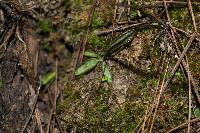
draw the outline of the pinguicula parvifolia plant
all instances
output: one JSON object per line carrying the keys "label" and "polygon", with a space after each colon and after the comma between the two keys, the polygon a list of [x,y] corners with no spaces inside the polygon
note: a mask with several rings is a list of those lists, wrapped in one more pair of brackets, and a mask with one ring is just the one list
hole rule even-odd
{"label": "pinguicula parvifolia plant", "polygon": [[112,83],[112,77],[108,64],[106,64],[106,60],[110,59],[108,58],[115,55],[120,51],[129,45],[132,41],[134,37],[137,33],[135,30],[130,30],[123,33],[116,38],[112,41],[109,48],[101,55],[98,54],[92,51],[85,51],[84,56],[89,58],[88,60],[76,69],[75,74],[77,76],[83,75],[91,71],[100,63],[102,64],[103,75],[102,80],[104,82]]}

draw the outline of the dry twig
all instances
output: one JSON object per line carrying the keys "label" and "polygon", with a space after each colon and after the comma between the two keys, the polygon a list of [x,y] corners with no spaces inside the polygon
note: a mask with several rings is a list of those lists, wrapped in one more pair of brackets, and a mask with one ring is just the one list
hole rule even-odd
{"label": "dry twig", "polygon": [[[190,73],[189,64],[187,58],[186,58],[188,69],[187,73],[188,75],[188,81],[189,87],[188,92],[189,90],[188,94],[188,98],[189,100],[188,105],[189,103],[188,109],[189,107],[188,116],[188,121],[192,120],[191,119],[191,107],[192,101],[191,96],[192,98],[191,93],[191,80],[190,76],[191,78]],[[188,133],[192,132],[191,131],[191,125],[192,124],[188,123]]]}
{"label": "dry twig", "polygon": [[197,32],[197,28],[195,19],[193,10],[192,5],[190,0],[188,0],[188,6],[191,16],[193,24],[193,25],[195,32]]}
{"label": "dry twig", "polygon": [[[49,133],[51,122],[53,118],[54,123],[55,121],[55,117],[56,111],[57,100],[60,93],[59,89],[58,88],[58,58],[56,58],[56,71],[55,84],[54,93],[53,100],[50,100],[52,107],[50,113],[48,121],[47,129],[47,133]],[[52,123],[53,127],[52,129],[54,129],[54,124],[53,125]],[[52,98],[49,94],[50,98],[49,96],[50,99]]]}
{"label": "dry twig", "polygon": [[185,128],[183,127],[187,126],[188,123],[194,123],[200,121],[200,119],[198,118],[194,118],[196,119],[191,120],[179,125],[172,129],[166,132],[166,133],[170,133],[175,131],[181,128]]}

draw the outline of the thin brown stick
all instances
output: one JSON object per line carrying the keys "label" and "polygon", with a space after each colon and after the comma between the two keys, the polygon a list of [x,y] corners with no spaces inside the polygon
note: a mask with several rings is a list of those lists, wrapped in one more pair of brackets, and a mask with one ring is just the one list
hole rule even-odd
{"label": "thin brown stick", "polygon": [[50,128],[51,124],[51,122],[53,114],[53,108],[52,108],[49,115],[47,127],[46,133],[49,133]]}
{"label": "thin brown stick", "polygon": [[34,77],[36,78],[38,71],[38,61],[40,52],[40,48],[37,48],[36,52],[36,56],[34,60],[35,60],[34,63],[35,61],[34,67],[35,65],[34,69],[34,73],[35,73]]}
{"label": "thin brown stick", "polygon": [[[145,112],[144,120],[143,124],[140,126],[142,127],[141,130],[142,133],[144,132],[145,128],[145,124],[148,119],[147,117],[148,111]],[[140,131],[139,129],[137,132],[138,133],[140,132]]]}
{"label": "thin brown stick", "polygon": [[116,21],[117,15],[117,10],[118,8],[115,4],[115,7],[113,19],[112,24],[112,28],[111,33],[112,31],[112,37],[114,32],[113,31],[114,28],[115,30],[115,26],[117,19]]}
{"label": "thin brown stick", "polygon": [[167,20],[170,24],[171,23],[169,13],[167,8],[167,4],[165,0],[163,0],[165,9],[166,14],[167,18]]}
{"label": "thin brown stick", "polygon": [[192,123],[190,124],[200,121],[200,119],[198,118],[194,118],[196,119],[191,120],[179,125],[168,131],[166,133],[174,132],[175,131],[186,126],[187,126],[188,123]]}
{"label": "thin brown stick", "polygon": [[193,10],[192,5],[190,0],[186,0],[188,1],[188,6],[191,16],[193,24],[193,25],[195,32],[197,32],[197,28],[195,19]]}
{"label": "thin brown stick", "polygon": [[[191,106],[192,102],[191,95],[191,81],[190,76],[191,78],[190,73],[189,64],[186,56],[186,58],[188,68],[187,75],[188,73],[188,80],[189,88],[188,92],[189,90],[188,94],[188,98],[189,100],[188,105],[189,103],[188,107],[189,109],[188,114],[188,121],[192,120],[191,119]],[[188,123],[188,129],[187,133],[190,133],[191,131],[191,125],[192,124]]]}
{"label": "thin brown stick", "polygon": [[[56,112],[57,99],[59,95],[60,90],[59,92],[58,87],[58,58],[56,58],[56,71],[55,69],[56,73],[55,82],[54,95],[53,100],[50,100],[52,106],[49,117],[48,122],[47,129],[47,133],[49,133],[50,128],[52,119],[54,120],[52,121],[55,121],[55,117],[52,116],[57,113]],[[53,127],[54,129],[54,124]],[[50,97],[51,99],[51,96]]]}
{"label": "thin brown stick", "polygon": [[[156,97],[142,120],[141,120],[141,123],[138,125],[138,128],[140,126],[140,128],[138,130],[137,129],[134,129],[134,130],[137,130],[137,133],[139,133],[142,130],[142,128],[144,128],[146,122],[147,122],[148,119],[152,115],[152,113],[155,107],[155,100],[156,100]],[[141,126],[140,125],[141,125]]]}
{"label": "thin brown stick", "polygon": [[138,23],[125,26],[121,25],[123,26],[119,26],[113,29],[114,28],[106,30],[97,32],[96,34],[100,36],[100,35],[104,35],[109,34],[113,32],[125,31],[125,30],[133,28],[140,29],[144,28],[145,27],[151,27],[156,26],[156,27],[160,25],[157,23],[153,23],[141,22],[143,23]]}
{"label": "thin brown stick", "polygon": [[60,121],[58,117],[55,117],[57,123],[60,131],[61,133],[65,133],[64,132],[61,125]]}
{"label": "thin brown stick", "polygon": [[128,22],[130,22],[131,21],[130,16],[130,11],[131,11],[130,7],[131,3],[130,0],[128,0],[128,6],[129,6],[127,10],[128,14],[127,12],[128,16]]}
{"label": "thin brown stick", "polygon": [[[168,4],[174,4],[187,5],[187,2],[181,1],[164,1]],[[163,2],[161,1],[156,1],[152,2],[149,3],[152,3],[163,4]],[[194,5],[200,5],[200,2],[190,2]]]}
{"label": "thin brown stick", "polygon": [[[183,30],[173,26],[173,30],[174,29],[179,32],[184,34],[184,35],[189,38],[193,35],[192,34],[187,32]],[[199,42],[200,42],[200,39],[197,37],[194,39]]]}

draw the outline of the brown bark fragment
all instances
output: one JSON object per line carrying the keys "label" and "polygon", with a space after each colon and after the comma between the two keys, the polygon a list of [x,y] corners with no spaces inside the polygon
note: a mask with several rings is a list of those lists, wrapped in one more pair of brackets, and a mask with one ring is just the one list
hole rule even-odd
{"label": "brown bark fragment", "polygon": [[[31,103],[30,99],[32,99],[30,96],[30,91],[29,86],[36,88],[34,77],[34,66],[33,61],[37,47],[37,41],[33,38],[31,29],[27,23],[26,19],[20,11],[20,8],[15,5],[16,4],[11,4],[7,2],[0,2],[0,9],[2,9],[5,20],[4,24],[0,28],[3,34],[0,34],[0,46],[5,45],[5,46],[0,48],[2,58],[0,62],[1,68],[0,67],[1,72],[0,77],[2,84],[0,87],[0,132],[11,133],[16,133],[21,131],[26,122],[31,110],[29,103]],[[14,28],[14,31],[9,30],[8,27]],[[8,39],[6,42],[6,37],[9,35],[11,36],[7,38]],[[9,33],[8,31],[13,32]]]}

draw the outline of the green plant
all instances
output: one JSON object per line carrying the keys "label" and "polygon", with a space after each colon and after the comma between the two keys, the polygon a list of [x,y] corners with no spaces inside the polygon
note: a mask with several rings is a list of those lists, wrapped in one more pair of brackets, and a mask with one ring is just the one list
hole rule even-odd
{"label": "green plant", "polygon": [[92,51],[85,51],[84,56],[88,57],[89,59],[82,65],[76,69],[75,74],[77,76],[85,74],[89,72],[95,68],[99,62],[102,62],[103,68],[103,73],[104,71],[102,81],[110,83],[112,82],[112,77],[110,72],[109,69],[108,65],[105,64],[107,63],[103,62],[103,57],[102,57],[96,53]]}
{"label": "green plant", "polygon": [[48,73],[43,76],[41,80],[42,85],[46,85],[47,84],[54,79],[55,79],[56,75],[56,72],[54,71],[52,71]]}
{"label": "green plant", "polygon": [[132,42],[133,38],[136,34],[137,33],[133,30],[129,30],[118,37],[111,42],[111,45],[105,53],[101,56],[96,53],[92,51],[85,51],[84,56],[91,58],[88,60],[82,65],[76,69],[75,74],[77,76],[85,74],[89,72],[95,68],[99,62],[102,62],[103,74],[102,81],[105,82],[111,83],[112,81],[112,76],[109,69],[108,65],[105,62],[105,60],[109,59],[107,58],[114,55],[118,52],[124,48],[129,44]]}

